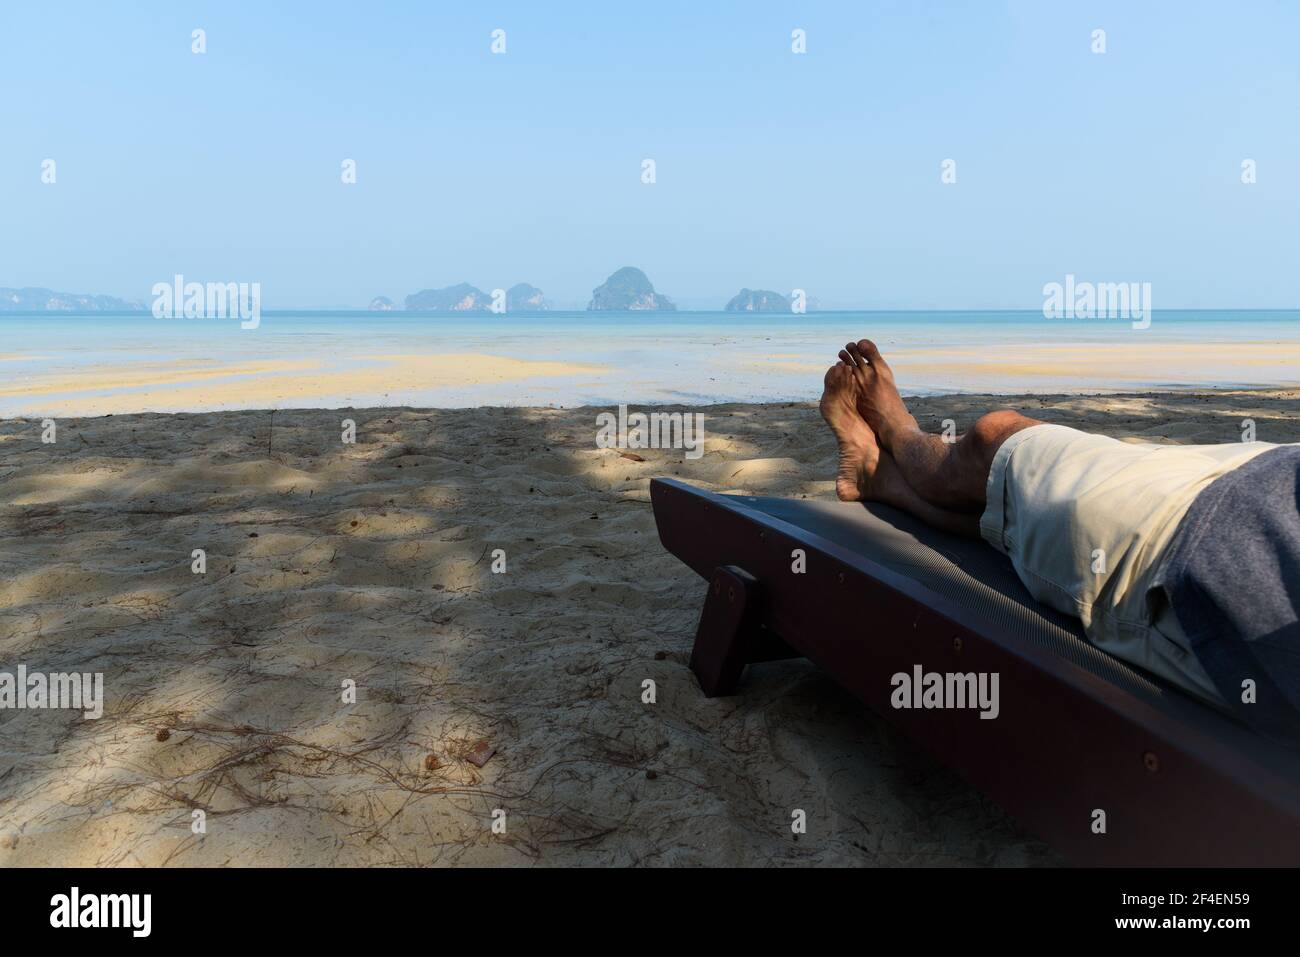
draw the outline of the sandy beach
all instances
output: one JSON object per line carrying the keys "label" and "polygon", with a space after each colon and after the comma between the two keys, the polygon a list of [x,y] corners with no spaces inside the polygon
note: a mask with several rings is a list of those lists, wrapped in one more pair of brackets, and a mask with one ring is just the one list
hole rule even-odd
{"label": "sandy beach", "polygon": [[804,402],[839,345],[870,332],[896,367],[900,388],[911,394],[1075,394],[1177,389],[1300,388],[1300,311],[1163,313],[1145,331],[1109,320],[1071,324],[1028,313],[814,313],[797,316],[713,313],[547,313],[530,316],[464,316],[400,313],[268,314],[255,332],[215,322],[157,320],[147,315],[0,317],[0,417],[95,416],[110,414],[356,408],[582,407],[626,403],[679,404]]}
{"label": "sandy beach", "polygon": [[[372,409],[135,414],[57,420],[57,443],[42,444],[39,419],[0,420],[0,634],[6,642],[6,668],[104,673],[106,702],[99,721],[63,710],[0,713],[0,865],[659,865],[664,864],[1057,865],[1059,858],[804,661],[753,666],[738,697],[705,700],[686,666],[704,584],[659,546],[648,499],[648,480],[665,474],[720,491],[831,498],[835,446],[812,403],[690,407],[705,414],[706,455],[691,462],[679,451],[644,450],[641,462],[595,446],[597,408]],[[1141,442],[1237,442],[1248,418],[1262,441],[1300,441],[1300,391],[1243,391],[1024,397],[946,396],[911,403],[926,428],[952,417],[962,429],[988,408],[1017,407],[1037,417]],[[808,812],[808,834],[795,838],[788,825],[793,808]],[[356,444],[340,441],[344,418],[356,421]],[[191,571],[193,549],[206,550],[206,574]],[[641,702],[645,679],[657,682],[657,703]],[[506,834],[490,832],[496,810],[505,811]],[[191,832],[196,809],[205,812],[206,835]],[[343,702],[344,683],[355,682],[356,703]],[[505,572],[492,572],[496,549],[504,550]]]}
{"label": "sandy beach", "polygon": [[524,359],[474,353],[373,355],[359,357],[362,367],[342,369],[319,360],[227,361],[149,361],[124,364],[103,364],[73,372],[16,378],[8,386],[0,385],[0,402],[9,397],[30,407],[38,415],[102,415],[141,411],[163,412],[202,409],[310,407],[326,394],[389,396],[417,390],[462,385],[491,388],[522,380],[553,377],[574,377],[602,371],[601,367],[582,363]]}

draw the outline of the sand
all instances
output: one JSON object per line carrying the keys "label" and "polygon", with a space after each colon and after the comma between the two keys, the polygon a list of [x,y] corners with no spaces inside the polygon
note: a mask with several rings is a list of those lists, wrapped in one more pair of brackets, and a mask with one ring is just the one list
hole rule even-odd
{"label": "sand", "polygon": [[[549,339],[534,331],[506,355],[461,351],[392,353],[351,340],[338,341],[328,353],[308,338],[273,340],[263,345],[264,354],[289,355],[293,358],[216,357],[205,354],[184,358],[159,358],[157,344],[123,347],[153,350],[154,357],[125,359],[106,347],[92,364],[74,360],[80,351],[56,357],[0,353],[0,415],[25,417],[117,415],[142,412],[193,412],[381,406],[464,407],[490,402],[516,406],[604,403],[612,396],[641,396],[657,402],[775,401],[801,396],[824,375],[826,362],[824,340],[817,340],[815,352],[767,351],[744,339],[678,342],[666,363],[660,340],[657,353],[634,344],[599,350],[590,342],[572,344],[576,349],[595,348],[600,360],[574,361],[535,355],[567,339]],[[1300,387],[1300,339],[1177,342],[1136,332],[1126,344],[1018,342],[1013,349],[890,342],[881,338],[905,392],[970,392],[1094,393],[1174,388]],[[230,342],[212,344],[212,349],[231,349]],[[497,351],[501,344],[489,341],[482,346]]]}
{"label": "sand", "polygon": [[507,357],[477,353],[379,354],[358,356],[345,367],[317,359],[243,361],[230,360],[106,363],[48,374],[15,376],[8,385],[0,385],[0,399],[11,397],[21,400],[20,409],[32,416],[63,415],[91,416],[150,411],[159,412],[256,408],[313,407],[323,396],[399,396],[406,392],[464,385],[484,386],[547,377],[569,377],[602,372],[604,367],[593,364]]}
{"label": "sand", "polygon": [[[984,347],[916,346],[881,344],[900,377],[900,388],[942,392],[957,386],[972,392],[1005,390],[1007,382],[1035,392],[1099,392],[1131,390],[1154,384],[1162,388],[1203,388],[1212,383],[1235,387],[1241,383],[1270,383],[1276,388],[1295,388],[1300,367],[1300,343],[1294,340],[1182,342],[1138,337],[1125,344],[1091,342],[1066,344],[1017,342],[1013,350]],[[746,363],[756,371],[800,372],[816,378],[824,372],[825,362],[778,353],[751,356]],[[1096,388],[1102,377],[1108,385],[1103,389]]]}
{"label": "sand", "polygon": [[[1060,859],[971,789],[908,743],[806,661],[751,667],[739,696],[706,701],[686,666],[703,583],[659,547],[648,502],[648,479],[669,474],[717,490],[830,498],[834,447],[812,404],[704,407],[708,454],[692,462],[679,451],[643,451],[644,463],[595,447],[596,409],[355,410],[136,415],[59,420],[56,444],[41,444],[39,420],[0,421],[0,669],[103,672],[106,713],[97,721],[66,711],[0,711],[0,865],[663,865],[667,864],[1052,865]],[[1019,405],[1039,417],[1132,439],[1187,442],[1237,441],[1248,417],[1262,440],[1300,441],[1300,392],[1238,392],[995,399],[967,395],[913,403],[928,428],[951,416],[962,428],[984,409]],[[357,444],[340,442],[342,419],[356,420]],[[793,810],[807,812],[807,834],[790,833]],[[206,575],[190,571],[195,548],[206,549]],[[480,740],[495,751],[480,768],[471,757]],[[493,550],[505,550],[506,572],[493,574]],[[657,683],[656,703],[642,703],[645,680]],[[494,811],[504,811],[505,834],[492,833]],[[341,700],[346,681],[356,682],[356,703]],[[193,833],[194,811],[203,811],[207,833]]]}

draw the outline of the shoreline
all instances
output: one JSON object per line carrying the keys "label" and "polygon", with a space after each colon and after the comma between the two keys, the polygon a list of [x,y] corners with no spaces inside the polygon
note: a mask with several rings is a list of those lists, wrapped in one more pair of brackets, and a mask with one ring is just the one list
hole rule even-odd
{"label": "shoreline", "polygon": [[[523,405],[506,403],[456,406],[433,406],[414,404],[314,406],[271,406],[170,410],[146,410],[58,415],[60,421],[87,421],[155,417],[172,418],[229,415],[343,413],[412,413],[539,412],[574,414],[590,412],[592,417],[623,405],[632,410],[643,407],[647,409],[708,414],[744,408],[770,409],[800,407],[815,409],[821,386],[817,383],[815,396],[799,398],[784,398],[762,401],[716,401],[688,404],[666,401]],[[1175,398],[1194,401],[1248,398],[1266,402],[1296,402],[1300,412],[1300,383],[1288,384],[1253,384],[1210,386],[1185,385],[1138,389],[1102,388],[1059,391],[955,391],[916,393],[903,392],[903,398],[918,417],[934,406],[949,405],[965,410],[982,405],[989,409],[1041,407],[1044,403],[1065,404],[1083,400],[1133,401]],[[48,416],[37,413],[0,416],[0,422],[35,423]]]}
{"label": "shoreline", "polygon": [[[209,413],[274,411],[291,412],[379,409],[432,409],[459,411],[487,408],[577,411],[585,408],[606,409],[620,405],[661,409],[680,407],[698,411],[728,405],[782,405],[815,402],[825,367],[801,369],[799,380],[807,386],[800,393],[748,398],[701,395],[698,402],[686,404],[673,395],[620,395],[616,386],[589,381],[583,391],[609,397],[603,402],[581,396],[569,401],[539,401],[580,372],[587,377],[610,371],[584,364],[474,357],[475,362],[493,370],[485,376],[460,379],[453,374],[459,365],[463,372],[464,356],[404,357],[399,367],[374,367],[352,381],[367,380],[377,389],[380,381],[401,383],[419,379],[421,386],[412,390],[423,396],[439,387],[449,399],[444,402],[417,402],[406,396],[372,391],[320,403],[311,387],[323,377],[338,378],[333,371],[308,372],[309,362],[263,363],[282,367],[286,372],[251,385],[237,377],[257,372],[237,373],[234,382],[211,381],[229,373],[184,369],[173,374],[178,388],[142,393],[152,385],[142,384],[128,391],[78,398],[50,387],[48,401],[34,405],[29,399],[34,393],[19,384],[0,390],[0,419],[87,418],[133,415],[200,415]],[[1045,389],[908,388],[906,381],[899,385],[905,397],[926,402],[984,397],[1035,402],[1043,398],[1148,396],[1162,394],[1193,395],[1230,395],[1248,393],[1286,397],[1300,391],[1300,382],[1166,382],[1152,386],[1117,385],[1063,388],[1058,380]],[[308,393],[301,398],[275,402],[265,401],[269,395],[283,396],[295,391]],[[492,395],[513,390],[518,401],[493,401]],[[441,387],[429,386],[440,376],[447,377]],[[194,380],[208,380],[206,385],[192,385]],[[176,406],[178,396],[191,400]]]}
{"label": "shoreline", "polygon": [[392,407],[431,408],[513,407],[803,401],[814,398],[840,344],[869,334],[894,366],[901,391],[911,394],[1050,394],[1246,388],[1300,388],[1300,314],[1280,313],[1265,321],[1200,314],[1160,322],[1141,332],[1110,321],[1080,322],[996,318],[989,322],[939,313],[889,320],[865,314],[807,314],[795,322],[783,317],[663,314],[557,317],[553,324],[505,316],[485,319],[394,320],[382,313],[364,321],[351,317],[270,317],[253,332],[215,323],[69,318],[65,326],[27,319],[0,323],[9,340],[0,359],[0,416],[60,416],[269,408],[287,409]]}

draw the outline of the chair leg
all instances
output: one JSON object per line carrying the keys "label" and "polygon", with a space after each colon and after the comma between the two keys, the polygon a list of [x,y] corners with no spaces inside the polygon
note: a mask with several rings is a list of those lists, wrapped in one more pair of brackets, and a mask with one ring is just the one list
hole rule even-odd
{"label": "chair leg", "polygon": [[762,589],[755,578],[736,566],[722,566],[714,570],[698,626],[690,665],[706,697],[713,697],[734,694],[746,663],[795,657],[799,655],[777,637],[760,629],[755,618]]}

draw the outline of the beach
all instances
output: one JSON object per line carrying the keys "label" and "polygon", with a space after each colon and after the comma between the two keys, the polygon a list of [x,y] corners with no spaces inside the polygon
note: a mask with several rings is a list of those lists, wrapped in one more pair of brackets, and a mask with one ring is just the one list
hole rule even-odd
{"label": "beach", "polygon": [[870,335],[894,365],[901,389],[912,395],[1128,392],[1149,389],[1300,388],[1300,310],[1157,311],[1149,327],[1137,329],[1129,321],[1045,319],[1041,311],[968,312],[664,313],[555,312],[499,315],[403,312],[267,312],[256,329],[244,330],[233,320],[62,313],[0,315],[0,417],[90,416],[139,412],[188,412],[355,407],[606,406],[624,403],[703,404],[805,401],[842,344]]}
{"label": "beach", "polygon": [[[6,638],[7,668],[104,674],[103,717],[50,709],[0,713],[0,865],[867,865],[1060,865],[1059,857],[804,660],[751,666],[737,697],[704,699],[687,665],[704,583],[659,546],[649,502],[649,479],[665,475],[718,491],[831,499],[836,448],[812,401],[668,406],[705,415],[705,455],[689,460],[682,450],[597,448],[597,416],[610,406],[300,409],[115,414],[56,419],[56,442],[43,443],[40,418],[0,419],[0,634]],[[936,395],[909,401],[923,427],[937,432],[946,418],[961,428],[997,407],[1138,442],[1239,442],[1248,425],[1260,441],[1300,442],[1300,390],[1186,390],[1078,395]],[[793,811],[806,811],[807,833],[791,834]],[[491,375],[514,376],[521,367],[504,361]]]}

